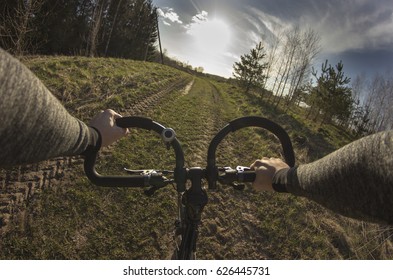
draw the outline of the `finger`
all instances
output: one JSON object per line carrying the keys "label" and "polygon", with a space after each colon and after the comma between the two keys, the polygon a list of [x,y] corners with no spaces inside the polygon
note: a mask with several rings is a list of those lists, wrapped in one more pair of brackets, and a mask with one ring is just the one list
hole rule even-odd
{"label": "finger", "polygon": [[282,159],[273,157],[271,157],[270,160],[273,161],[282,161]]}
{"label": "finger", "polygon": [[115,112],[111,109],[105,109],[103,112],[106,114],[108,114],[112,116]]}
{"label": "finger", "polygon": [[121,117],[123,116],[117,113],[115,111],[113,115],[115,119],[119,118],[123,118]]}
{"label": "finger", "polygon": [[128,134],[129,132],[128,128],[123,128],[116,125],[114,128],[115,130],[116,128],[116,132],[117,130],[119,134],[123,136],[124,135]]}
{"label": "finger", "polygon": [[[112,110],[110,111],[112,111],[112,115],[114,119],[115,120],[123,117],[123,116]],[[127,128],[122,128],[116,125],[117,127],[118,128],[122,130],[122,134],[125,135],[129,134],[130,130]]]}
{"label": "finger", "polygon": [[258,160],[254,162],[250,167],[250,168],[255,170],[256,169],[260,168],[261,167],[265,167],[266,169],[270,167],[271,166],[267,163],[260,160]]}
{"label": "finger", "polygon": [[259,164],[260,160],[256,160],[258,161],[254,161],[250,166],[251,169],[255,169],[259,166],[260,162]]}

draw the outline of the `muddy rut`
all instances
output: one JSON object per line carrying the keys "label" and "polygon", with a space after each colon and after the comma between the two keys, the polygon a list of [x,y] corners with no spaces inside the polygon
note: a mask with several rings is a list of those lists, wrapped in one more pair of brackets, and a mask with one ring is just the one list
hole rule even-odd
{"label": "muddy rut", "polygon": [[[82,169],[83,161],[82,157],[63,157],[25,166],[21,166],[6,170],[0,168],[0,236],[8,231],[10,223],[22,230],[29,221],[29,213],[25,210],[29,204],[36,196],[39,193],[46,188],[61,187],[66,182],[73,181],[75,178],[74,171]],[[191,78],[184,78],[176,81],[160,91],[151,93],[139,100],[127,106],[121,113],[123,116],[138,115],[144,115],[153,110],[165,96],[172,92],[185,88],[190,82]]]}
{"label": "muddy rut", "polygon": [[[221,186],[218,191],[208,191],[209,201],[203,213],[198,244],[197,259],[265,259],[266,257],[257,239],[258,233],[257,229],[259,221],[255,216],[256,206],[250,199],[253,195],[249,189],[245,191],[236,191],[230,186]],[[196,79],[187,95],[180,95],[170,101],[167,107],[174,108],[166,113],[173,118],[179,116],[181,124],[176,132],[180,141],[188,144],[184,150],[187,167],[199,166],[203,168],[206,166],[207,150],[210,142],[216,133],[229,121],[223,114],[229,106],[234,106],[224,99],[218,89],[211,83],[205,80]],[[220,145],[217,155],[218,162],[226,166],[231,164],[224,159],[231,159],[230,163],[244,164],[240,158],[236,140],[233,136],[228,135]],[[185,106],[182,104],[192,104],[196,106]],[[169,239],[165,238],[161,241],[165,242]]]}

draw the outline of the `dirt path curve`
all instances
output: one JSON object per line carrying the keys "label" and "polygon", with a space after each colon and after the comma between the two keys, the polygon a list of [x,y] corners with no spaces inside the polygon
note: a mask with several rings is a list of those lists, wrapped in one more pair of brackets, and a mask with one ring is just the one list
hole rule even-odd
{"label": "dirt path curve", "polygon": [[[199,238],[197,259],[266,259],[262,248],[256,243],[257,229],[259,221],[255,218],[256,207],[250,200],[251,192],[235,192],[232,187],[221,187],[221,191],[213,192],[209,191],[209,203],[206,207],[203,215]],[[167,106],[170,110],[165,114],[166,122],[177,124],[176,132],[180,141],[186,144],[183,148],[185,155],[187,167],[198,166],[205,167],[208,146],[212,138],[227,122],[224,115],[229,106],[234,106],[224,98],[215,85],[206,80],[196,79],[187,95],[180,95],[172,100]],[[233,142],[233,137],[227,137],[220,146],[224,146],[225,158],[232,158],[232,162],[240,163],[241,159],[237,158],[235,151],[238,144]],[[168,238],[163,238],[165,243]]]}

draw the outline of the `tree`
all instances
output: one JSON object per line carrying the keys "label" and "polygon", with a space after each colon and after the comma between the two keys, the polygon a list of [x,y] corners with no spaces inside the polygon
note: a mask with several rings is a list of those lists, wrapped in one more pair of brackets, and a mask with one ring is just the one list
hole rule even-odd
{"label": "tree", "polygon": [[355,135],[359,136],[363,136],[367,134],[370,117],[370,107],[361,101],[362,97],[364,94],[366,82],[366,77],[363,73],[362,75],[357,75],[352,83],[352,90],[353,108],[349,123],[348,128],[353,131]]}
{"label": "tree", "polygon": [[[107,43],[110,39],[110,47],[106,49],[106,44],[102,44],[100,49],[101,53],[105,53],[109,56],[114,56],[142,60],[149,60],[156,53],[156,43],[158,38],[157,23],[157,8],[153,5],[151,0],[125,0],[120,3],[113,1],[112,7],[108,14],[108,18],[104,23],[109,27],[104,29],[105,31],[103,37],[108,39],[103,40]],[[111,31],[112,25],[115,28]]]}
{"label": "tree", "polygon": [[[110,30],[107,37],[106,42],[105,48],[104,55],[107,56],[107,54],[109,46],[112,36],[113,31],[117,23],[117,18],[119,14],[119,10],[121,6],[123,0],[118,0],[118,1],[115,12],[113,18],[113,19],[109,27],[109,31]],[[113,0],[112,3],[113,5]]]}
{"label": "tree", "polygon": [[86,56],[94,57],[97,53],[97,48],[99,43],[98,40],[98,36],[103,26],[103,20],[104,12],[108,10],[109,5],[111,4],[111,0],[96,0],[95,3],[93,11],[90,29],[89,31],[87,44],[86,51]]}
{"label": "tree", "polygon": [[317,85],[311,90],[310,97],[311,103],[310,114],[313,110],[316,114],[315,119],[321,115],[322,117],[321,124],[334,120],[340,124],[343,124],[348,122],[353,109],[353,101],[350,87],[347,85],[350,83],[350,79],[344,75],[343,68],[343,64],[341,61],[334,67],[329,64],[328,67],[328,59],[322,64],[321,73],[318,77],[318,72],[313,70],[313,74],[317,81]]}
{"label": "tree", "polygon": [[243,88],[245,88],[245,91],[247,94],[252,87],[264,87],[266,76],[263,74],[265,69],[267,68],[267,63],[264,63],[263,60],[266,56],[262,42],[259,42],[255,48],[251,49],[249,54],[242,55],[240,58],[240,62],[235,62],[233,68],[234,70],[233,75]]}
{"label": "tree", "polygon": [[198,66],[197,68],[196,66],[194,70],[198,73],[203,73],[204,72],[204,68],[202,66]]}
{"label": "tree", "polygon": [[37,31],[37,27],[34,23],[35,16],[40,10],[43,4],[44,0],[17,0],[15,1],[5,1],[2,5],[2,13],[0,19],[0,46],[18,56],[20,56],[26,53],[30,50],[35,50],[36,46],[33,44],[32,35]]}
{"label": "tree", "polygon": [[276,58],[277,52],[279,48],[281,41],[282,37],[280,31],[279,31],[275,34],[271,33],[269,37],[270,45],[270,47],[268,51],[267,60],[267,65],[264,84],[266,85],[267,82],[273,68]]}
{"label": "tree", "polygon": [[36,19],[41,22],[39,30],[35,35],[36,40],[42,41],[46,42],[39,49],[40,53],[48,55],[52,54],[75,55],[86,55],[86,51],[89,38],[89,34],[91,30],[91,21],[93,17],[94,6],[95,2],[92,0],[60,0],[52,1],[46,0],[43,5],[41,12],[36,15]]}
{"label": "tree", "polygon": [[[305,86],[307,82],[311,72],[310,70],[312,62],[320,50],[320,37],[314,30],[310,29],[302,30],[299,26],[296,26],[283,32],[278,33],[279,39],[274,40],[272,45],[273,49],[270,51],[279,52],[279,59],[274,62],[278,67],[277,71],[273,74],[275,78],[271,92],[272,91],[275,95],[275,106],[277,107],[281,101],[285,100],[284,108],[288,109],[290,105],[296,103],[300,93],[302,92],[301,88]],[[274,43],[278,41],[282,44],[278,47]],[[269,64],[273,64],[273,62],[269,60]]]}
{"label": "tree", "polygon": [[286,38],[282,58],[280,68],[277,74],[277,77],[279,81],[277,85],[278,85],[277,89],[275,94],[277,95],[275,107],[277,108],[282,98],[284,91],[288,84],[288,80],[291,75],[293,63],[300,45],[300,30],[298,26],[294,27],[296,28],[290,30],[286,32]]}
{"label": "tree", "polygon": [[301,33],[300,40],[300,45],[297,52],[294,65],[292,77],[289,90],[287,97],[287,102],[286,104],[288,109],[290,104],[295,102],[299,97],[299,93],[302,92],[301,87],[305,86],[305,83],[310,73],[311,64],[314,59],[320,50],[320,38],[318,34],[314,31],[312,29],[308,29]]}
{"label": "tree", "polygon": [[0,46],[9,51],[19,55],[31,53],[100,56],[100,55],[129,58],[143,60],[150,60],[156,55],[157,29],[157,11],[151,0],[1,0],[0,5]]}
{"label": "tree", "polygon": [[368,88],[368,93],[366,97],[365,108],[368,108],[370,112],[369,117],[370,115],[369,132],[376,132],[388,129],[392,129],[393,125],[393,80],[391,77],[380,75],[382,74],[376,74],[373,78]]}

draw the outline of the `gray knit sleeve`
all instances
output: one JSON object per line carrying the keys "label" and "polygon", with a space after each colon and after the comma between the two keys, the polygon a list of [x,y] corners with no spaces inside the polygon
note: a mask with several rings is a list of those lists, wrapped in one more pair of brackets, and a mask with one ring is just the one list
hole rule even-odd
{"label": "gray knit sleeve", "polygon": [[288,173],[287,184],[287,190],[291,193],[309,198],[335,211],[344,215],[365,220],[380,222],[382,221],[393,225],[393,131],[386,131],[363,138],[348,145],[319,160],[309,164],[302,165]]}
{"label": "gray knit sleeve", "polygon": [[0,48],[0,150],[0,166],[9,166],[35,162],[59,156],[80,154],[93,142],[97,135],[82,122],[70,115],[60,103],[39,80],[36,76],[17,60]]}

